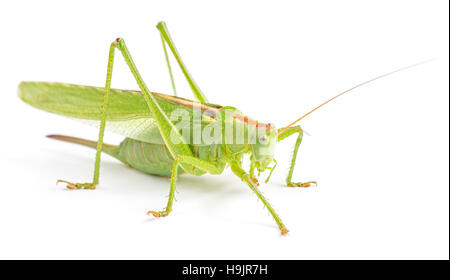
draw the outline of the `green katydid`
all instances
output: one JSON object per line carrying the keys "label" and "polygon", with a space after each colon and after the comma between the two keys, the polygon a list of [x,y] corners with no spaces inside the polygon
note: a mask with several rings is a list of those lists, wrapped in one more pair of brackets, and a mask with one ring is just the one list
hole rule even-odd
{"label": "green katydid", "polygon": [[[274,157],[274,148],[276,143],[296,133],[297,137],[286,183],[288,187],[309,187],[317,182],[296,183],[291,181],[298,151],[303,135],[303,130],[296,123],[322,106],[353,89],[385,76],[413,66],[409,66],[386,74],[357,85],[326,101],[292,123],[277,130],[274,125],[261,123],[251,119],[234,108],[209,103],[207,99],[185,66],[164,22],[160,22],[157,27],[160,32],[166,60],[175,96],[161,94],[150,91],[138,71],[123,39],[119,38],[112,42],[110,47],[105,88],[56,83],[36,82],[22,82],[19,86],[19,96],[25,102],[42,110],[74,118],[100,122],[99,134],[97,142],[67,136],[51,135],[47,137],[79,144],[97,149],[96,155],[93,181],[88,183],[73,183],[63,180],[57,181],[66,183],[69,189],[95,189],[99,182],[99,176],[101,152],[105,152],[132,167],[149,174],[167,176],[171,178],[168,202],[164,210],[147,212],[156,217],[168,216],[172,209],[178,173],[186,173],[198,176],[208,173],[213,174],[221,174],[228,165],[234,174],[248,185],[267,208],[284,236],[288,231],[281,219],[258,188],[259,183],[254,172],[270,171],[267,182],[276,164]],[[120,50],[141,91],[110,89],[114,58],[116,48]],[[168,55],[167,46],[173,54],[197,101],[177,97],[176,90]],[[127,137],[119,146],[109,145],[102,142],[106,126]],[[194,142],[192,133],[186,136],[180,123],[187,127],[187,132],[195,132],[196,127],[203,136],[213,131],[219,132],[220,136],[209,142]],[[230,141],[227,123],[232,125],[231,135],[234,131],[233,124],[243,128],[240,138],[232,136]],[[187,121],[176,121],[170,115],[180,109],[187,113]],[[250,154],[250,169],[247,173],[243,168],[243,159],[245,154]]]}

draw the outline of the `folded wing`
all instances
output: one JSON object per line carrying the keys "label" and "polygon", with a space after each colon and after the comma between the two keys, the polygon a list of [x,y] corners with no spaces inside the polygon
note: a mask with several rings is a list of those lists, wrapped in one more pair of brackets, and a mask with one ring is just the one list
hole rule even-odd
{"label": "folded wing", "polygon": [[[98,125],[101,117],[103,100],[105,88],[60,83],[38,82],[22,82],[19,86],[19,97],[25,102],[36,108],[60,115],[77,119],[90,124]],[[111,131],[130,138],[150,143],[163,143],[155,121],[140,91],[111,89],[109,106],[106,118],[107,123],[106,128]],[[177,97],[154,93],[159,105],[166,113],[169,117],[173,111],[181,108],[187,111],[192,118],[193,106],[193,101]],[[202,125],[216,121],[210,111],[202,119]],[[211,111],[218,110],[221,106],[206,104],[199,104],[204,107],[202,112],[206,109]]]}

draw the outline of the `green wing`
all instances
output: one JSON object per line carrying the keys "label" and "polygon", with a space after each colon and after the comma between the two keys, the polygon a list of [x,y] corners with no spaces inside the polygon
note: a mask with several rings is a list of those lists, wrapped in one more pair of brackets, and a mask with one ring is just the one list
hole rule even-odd
{"label": "green wing", "polygon": [[[105,88],[59,83],[36,82],[22,82],[19,86],[18,95],[25,102],[36,108],[60,115],[78,119],[91,124],[98,124],[101,117],[101,109]],[[111,89],[109,106],[106,118],[107,122],[106,128],[111,131],[130,138],[150,143],[164,143],[159,133],[156,122],[151,113],[140,91]],[[192,107],[193,101],[177,97],[154,93],[159,105],[166,113],[170,118],[170,113],[177,109],[182,108],[188,111],[192,118]],[[202,120],[202,125],[216,121],[213,116],[208,112]],[[221,106],[209,104],[200,104],[206,109],[214,111],[219,109]]]}

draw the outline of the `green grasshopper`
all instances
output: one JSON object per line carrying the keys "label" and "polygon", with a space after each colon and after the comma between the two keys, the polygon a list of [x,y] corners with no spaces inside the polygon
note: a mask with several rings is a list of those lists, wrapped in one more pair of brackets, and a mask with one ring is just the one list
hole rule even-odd
{"label": "green grasshopper", "polygon": [[[296,133],[297,137],[286,181],[287,187],[300,187],[304,188],[318,184],[314,181],[306,182],[291,182],[298,151],[303,135],[302,127],[293,125],[322,106],[351,90],[377,79],[412,66],[405,67],[362,83],[326,101],[292,123],[277,130],[274,125],[262,123],[249,118],[234,107],[217,105],[209,102],[185,66],[164,22],[159,22],[157,28],[160,32],[165,56],[174,92],[174,96],[151,92],[143,80],[123,39],[119,38],[112,42],[110,47],[105,88],[56,83],[38,82],[22,82],[19,86],[19,97],[25,102],[39,109],[69,117],[85,120],[100,122],[99,134],[97,142],[72,137],[49,134],[50,138],[79,144],[96,149],[95,165],[93,181],[88,183],[74,183],[63,180],[57,181],[65,183],[69,189],[95,189],[99,182],[100,161],[102,152],[109,154],[129,166],[145,173],[171,177],[168,204],[163,211],[147,211],[155,217],[166,217],[172,210],[177,178],[179,173],[186,173],[198,176],[205,174],[221,174],[228,165],[234,174],[247,185],[265,205],[276,222],[283,235],[287,234],[288,230],[279,216],[258,188],[259,184],[255,174],[270,170],[268,181],[276,165],[274,155],[276,143]],[[115,52],[116,48],[121,52],[141,91],[110,89]],[[167,46],[171,50],[197,101],[177,97],[174,79],[169,61]],[[107,121],[108,128],[127,137],[118,146],[102,143]],[[195,141],[195,132],[211,137],[211,132],[218,132],[212,141]],[[250,154],[250,168],[247,173],[243,168],[243,159],[246,154]],[[171,115],[179,110],[183,112],[185,118],[175,120]],[[236,127],[241,128],[238,136]]]}

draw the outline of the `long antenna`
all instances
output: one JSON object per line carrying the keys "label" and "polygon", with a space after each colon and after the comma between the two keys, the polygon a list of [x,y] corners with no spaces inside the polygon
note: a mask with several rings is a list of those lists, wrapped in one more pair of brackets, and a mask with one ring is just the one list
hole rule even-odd
{"label": "long antenna", "polygon": [[392,71],[371,79],[363,82],[352,87],[344,91],[329,99],[313,109],[302,116],[287,126],[281,129],[278,133],[279,134],[283,131],[292,126],[309,115],[323,106],[343,95],[355,89],[372,82],[398,72],[417,66],[434,60],[436,59],[431,59],[424,61],[420,62]]}

